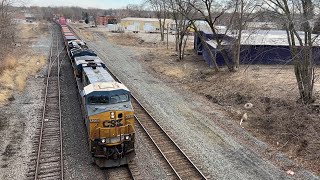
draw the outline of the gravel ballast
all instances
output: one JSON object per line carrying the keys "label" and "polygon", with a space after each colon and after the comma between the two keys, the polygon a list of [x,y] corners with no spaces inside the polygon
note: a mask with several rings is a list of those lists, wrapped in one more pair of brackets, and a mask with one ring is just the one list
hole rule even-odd
{"label": "gravel ballast", "polygon": [[[153,76],[144,69],[142,64],[135,58],[137,53],[127,48],[118,46],[111,44],[97,33],[93,33],[95,41],[88,42],[89,46],[96,49],[99,53],[99,55],[120,80],[124,83],[152,114],[156,118],[159,123],[178,143],[204,173],[209,175],[208,178],[221,179],[289,179],[291,178],[314,179],[318,178],[311,173],[302,169],[296,169],[296,173],[293,177],[286,174],[286,169],[282,169],[274,164],[255,153],[249,148],[239,143],[236,138],[227,133],[215,123],[214,119],[228,123],[232,126],[232,121],[211,104],[208,108],[208,104],[198,98],[193,96],[193,92],[180,92],[178,88],[174,87],[174,83],[168,85]],[[262,148],[268,145],[256,139],[247,133],[243,133],[246,139],[250,140],[257,146]],[[204,114],[202,111],[208,111]]]}

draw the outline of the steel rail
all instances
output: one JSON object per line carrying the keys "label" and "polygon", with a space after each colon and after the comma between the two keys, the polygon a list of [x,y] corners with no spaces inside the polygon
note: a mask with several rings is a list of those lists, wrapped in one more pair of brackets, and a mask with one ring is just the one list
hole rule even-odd
{"label": "steel rail", "polygon": [[39,170],[40,158],[41,144],[43,136],[43,131],[45,115],[47,100],[48,89],[50,73],[51,71],[51,67],[53,51],[53,39],[55,38],[54,35],[54,31],[53,29],[52,36],[52,41],[50,49],[50,51],[49,66],[47,76],[46,85],[44,99],[42,115],[41,124],[40,134],[39,138],[39,142],[37,154],[37,157],[35,171],[35,178],[33,179],[37,180],[38,178]]}
{"label": "steel rail", "polygon": [[[59,35],[57,35],[54,38],[55,30],[53,29],[52,37],[52,41],[50,49],[50,54],[48,70],[45,91],[43,107],[41,122],[41,126],[40,131],[38,148],[36,161],[35,174],[34,178],[35,180],[39,179],[40,165],[41,156],[41,152],[43,144],[42,145],[43,140],[45,119],[46,115],[48,98],[48,91],[50,83],[50,77],[52,73],[52,69],[54,62],[55,64],[58,59],[57,66],[58,70],[57,68],[58,73],[57,77],[58,85],[58,96],[59,116],[59,126],[60,146],[60,179],[62,180],[64,179],[64,175],[63,171],[64,167],[63,162],[63,146],[62,142],[63,142],[62,138],[62,134],[61,107],[61,102],[60,81],[60,55],[63,51],[64,50],[63,48],[60,52],[59,49]],[[53,55],[54,47],[54,40],[56,37],[56,45],[57,55]],[[57,57],[53,60],[54,56],[56,56]]]}
{"label": "steel rail", "polygon": [[[147,109],[143,107],[141,103],[138,101],[134,95],[132,95],[132,97],[142,109],[149,118],[152,119],[152,123],[154,123],[157,127],[170,141],[175,146],[173,147],[179,150],[179,151],[183,156],[183,157],[187,159],[187,160],[197,172],[201,178],[199,179],[207,179],[205,176],[190,159],[177,144],[170,136],[169,134],[165,132],[165,131],[161,126],[155,119],[148,111]],[[157,148],[170,166],[178,177],[179,179],[183,179],[179,172],[177,171],[175,166],[171,163],[169,159],[157,144],[157,143],[147,129],[143,124],[139,118],[135,115],[135,117],[137,121]]]}

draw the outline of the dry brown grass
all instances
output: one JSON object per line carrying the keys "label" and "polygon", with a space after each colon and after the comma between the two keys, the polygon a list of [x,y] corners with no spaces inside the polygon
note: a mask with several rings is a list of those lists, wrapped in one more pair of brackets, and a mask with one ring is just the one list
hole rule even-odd
{"label": "dry brown grass", "polygon": [[37,38],[39,35],[40,34],[47,34],[49,33],[48,29],[48,25],[44,23],[39,23],[37,24],[21,24],[17,27],[19,32],[18,37],[22,39],[26,39],[29,40],[33,38]]}
{"label": "dry brown grass", "polygon": [[94,40],[94,36],[93,36],[92,32],[86,30],[82,30],[80,29],[79,31],[80,35],[84,37],[86,39],[90,41]]}
{"label": "dry brown grass", "polygon": [[[22,46],[24,48],[14,49],[12,54],[7,55],[3,60],[3,63],[0,64],[0,103],[6,102],[12,95],[16,91],[23,91],[26,85],[27,79],[30,75],[34,75],[43,67],[46,62],[46,57],[42,55],[34,54],[31,49],[27,46]],[[19,32],[23,35],[24,39],[22,43],[30,44],[38,36],[40,32],[47,33],[47,25],[41,23],[41,24],[37,25],[31,24],[21,25],[18,27],[20,31]]]}
{"label": "dry brown grass", "polygon": [[2,61],[4,62],[0,64],[0,75],[6,70],[10,70],[16,67],[17,63],[17,59],[11,55],[7,55],[7,57]]}
{"label": "dry brown grass", "polygon": [[7,101],[8,97],[10,97],[12,95],[12,91],[5,89],[1,89],[0,92],[0,103]]}
{"label": "dry brown grass", "polygon": [[[3,102],[8,98],[10,98],[11,94],[16,90],[20,91],[24,90],[26,83],[27,78],[31,75],[36,75],[34,74],[40,70],[44,65],[46,61],[46,60],[45,56],[39,56],[35,55],[31,56],[26,55],[26,56],[20,58],[20,59],[19,63],[16,63],[15,67],[12,67],[3,71],[1,76],[0,77],[0,82],[2,90],[0,92],[0,103]],[[10,56],[10,60],[14,57]]]}

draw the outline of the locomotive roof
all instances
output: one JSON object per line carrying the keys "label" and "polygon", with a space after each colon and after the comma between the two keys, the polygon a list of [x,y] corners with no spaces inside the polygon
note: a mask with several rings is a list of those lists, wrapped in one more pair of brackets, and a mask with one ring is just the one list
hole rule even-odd
{"label": "locomotive roof", "polygon": [[99,57],[95,56],[81,56],[73,58],[76,60],[74,61],[83,60],[98,60],[102,61]]}
{"label": "locomotive roof", "polygon": [[87,95],[94,92],[111,91],[122,90],[127,91],[129,92],[128,88],[122,84],[114,81],[112,82],[99,82],[90,84],[84,87],[84,94],[82,95]]}
{"label": "locomotive roof", "polygon": [[71,53],[73,58],[77,57],[86,56],[98,56],[94,53],[95,52],[89,49],[73,49],[75,50],[71,50]]}
{"label": "locomotive roof", "polygon": [[82,45],[86,45],[85,41],[79,40],[78,39],[76,40],[68,41],[68,43],[77,44]]}
{"label": "locomotive roof", "polygon": [[83,69],[84,72],[87,76],[89,80],[90,83],[105,82],[114,82],[115,80],[113,78],[104,68],[100,67],[92,68],[93,67],[88,67]]}
{"label": "locomotive roof", "polygon": [[82,65],[80,66],[85,67],[90,67],[90,64],[95,64],[96,66],[103,67],[104,65],[104,63],[98,60],[89,61],[85,60],[80,60],[76,61],[76,66]]}
{"label": "locomotive roof", "polygon": [[98,63],[103,64],[104,64],[102,60],[99,57],[95,56],[79,56],[81,57],[76,57],[74,58],[75,60],[76,65],[84,64],[93,63],[100,64]]}

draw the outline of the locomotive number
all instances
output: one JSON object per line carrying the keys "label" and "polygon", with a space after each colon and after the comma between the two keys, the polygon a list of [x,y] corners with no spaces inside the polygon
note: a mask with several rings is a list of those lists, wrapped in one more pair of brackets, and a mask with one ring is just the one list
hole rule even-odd
{"label": "locomotive number", "polygon": [[103,126],[106,127],[116,127],[123,126],[122,122],[121,124],[122,119],[118,119],[120,120],[107,120],[103,122]]}

